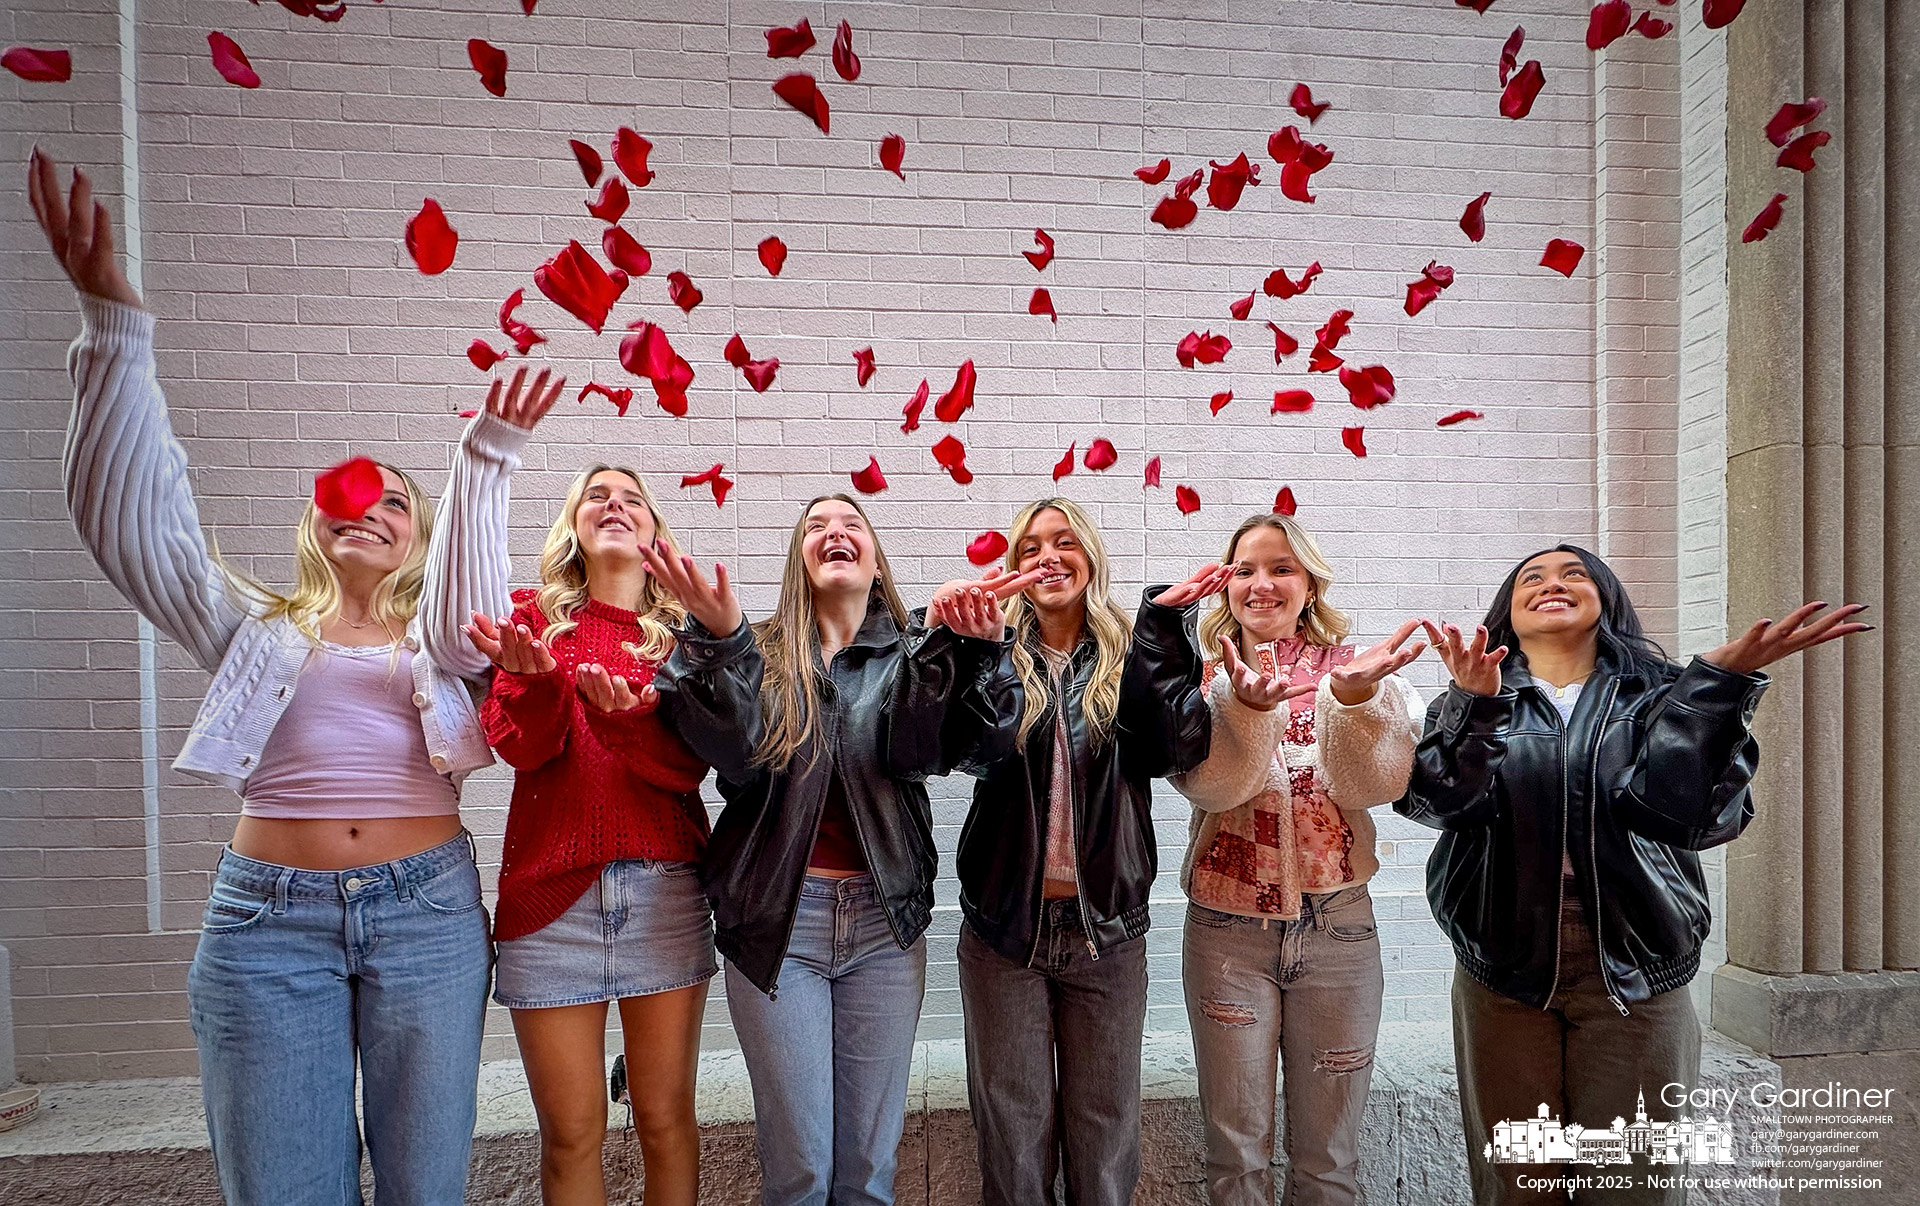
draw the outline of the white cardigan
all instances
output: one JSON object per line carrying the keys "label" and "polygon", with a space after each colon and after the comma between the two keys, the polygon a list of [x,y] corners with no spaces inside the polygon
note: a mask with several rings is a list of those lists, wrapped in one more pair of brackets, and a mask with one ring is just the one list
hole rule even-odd
{"label": "white cardigan", "polygon": [[[292,697],[312,644],[289,621],[261,619],[262,605],[234,587],[209,557],[186,472],[187,457],[171,428],[152,353],[153,316],[144,310],[81,293],[82,328],[67,357],[77,396],[64,454],[66,499],[79,535],[106,577],[135,608],[214,676],[174,768],[239,790],[258,763],[259,755]],[[434,532],[420,611],[407,627],[406,647],[427,652],[412,659],[415,699],[432,765],[456,780],[493,761],[476,714],[475,692],[483,687],[487,663],[466,641],[459,627],[474,609],[498,616],[508,611],[505,494],[487,479],[512,472],[529,433],[483,413],[468,427],[449,487],[478,499],[499,497],[498,505],[469,504],[467,529],[445,524]],[[455,539],[467,544],[460,573],[451,573]]]}

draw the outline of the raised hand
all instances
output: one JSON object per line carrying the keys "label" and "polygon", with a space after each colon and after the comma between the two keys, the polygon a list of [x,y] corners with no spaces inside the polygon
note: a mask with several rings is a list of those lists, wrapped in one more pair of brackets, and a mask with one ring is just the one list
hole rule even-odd
{"label": "raised hand", "polygon": [[603,664],[583,663],[576,667],[576,684],[579,692],[589,705],[603,712],[627,712],[639,707],[648,712],[658,705],[660,695],[651,684],[645,685],[638,694],[633,691],[624,676],[609,673]]}
{"label": "raised hand", "polygon": [[1224,668],[1235,696],[1245,705],[1258,711],[1271,711],[1282,702],[1315,691],[1314,683],[1289,684],[1277,671],[1272,674],[1256,671],[1243,660],[1233,639],[1222,636],[1221,641]]}
{"label": "raised hand", "polygon": [[1002,601],[1022,592],[1047,572],[1043,567],[1025,572],[1004,569],[977,579],[951,579],[936,589],[929,604],[928,615],[932,619],[934,607],[944,598],[976,588],[991,594],[995,600]]}
{"label": "raised hand", "polygon": [[669,555],[665,545],[657,541],[639,548],[649,573],[671,594],[710,632],[719,637],[731,636],[744,621],[744,615],[731,587],[727,570],[723,564],[716,563],[714,581],[709,583],[689,555]]}
{"label": "raised hand", "polygon": [[505,618],[497,620],[474,611],[471,623],[462,628],[472,643],[500,669],[510,673],[539,675],[551,672],[557,664],[551,653],[526,625],[515,625]]}
{"label": "raised hand", "polygon": [[1505,644],[1487,651],[1488,632],[1484,626],[1477,627],[1472,641],[1468,643],[1458,625],[1448,624],[1438,627],[1425,619],[1420,624],[1426,630],[1429,640],[1446,666],[1455,685],[1472,694],[1492,696],[1499,693],[1502,685],[1499,667],[1508,650]]}
{"label": "raised hand", "polygon": [[[928,607],[928,620],[933,626],[943,624],[958,635],[999,642],[1004,632],[1004,616],[998,597],[990,587],[976,584],[963,584],[964,588],[937,595]],[[1023,578],[1038,577],[1037,571],[1034,575],[1022,575]]]}
{"label": "raised hand", "polygon": [[1330,672],[1333,694],[1343,705],[1354,706],[1364,703],[1373,696],[1379,682],[1417,659],[1427,648],[1426,641],[1420,641],[1404,649],[1399,648],[1425,621],[1412,618],[1400,625],[1390,637],[1358,654],[1352,661]]}
{"label": "raised hand", "polygon": [[1152,600],[1157,605],[1176,607],[1185,606],[1216,593],[1225,588],[1233,572],[1232,567],[1210,562],[1183,582],[1173,585]]}
{"label": "raised hand", "polygon": [[104,204],[93,199],[89,177],[76,167],[72,174],[71,196],[63,197],[57,178],[57,165],[35,146],[28,167],[28,200],[54,255],[77,289],[86,293],[138,308],[143,303],[121,270],[116,258],[111,216]]}
{"label": "raised hand", "polygon": [[1874,629],[1872,625],[1854,622],[1849,619],[1867,610],[1864,604],[1847,604],[1810,623],[1811,618],[1829,606],[1826,602],[1808,602],[1778,621],[1760,619],[1741,636],[1701,655],[1707,662],[1736,673],[1751,674],[1778,660],[1825,642]]}
{"label": "raised hand", "polygon": [[531,388],[522,392],[528,368],[522,364],[513,375],[510,384],[497,376],[493,381],[488,394],[485,409],[491,414],[519,428],[530,430],[546,415],[561,395],[567,380],[563,375],[549,384],[551,369],[543,368],[534,379]]}

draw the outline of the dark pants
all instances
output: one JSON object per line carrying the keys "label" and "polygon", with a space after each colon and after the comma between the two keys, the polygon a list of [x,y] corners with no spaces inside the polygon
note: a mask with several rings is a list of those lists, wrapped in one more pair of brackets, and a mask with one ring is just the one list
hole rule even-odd
{"label": "dark pants", "polygon": [[969,1090],[985,1206],[1037,1206],[1059,1202],[1054,1183],[1064,1161],[1066,1201],[1078,1206],[1128,1206],[1140,1174],[1140,1067],[1147,984],[1145,937],[1125,942],[1094,958],[1080,925],[1077,900],[1046,901],[1033,965],[1023,966],[1003,957],[963,925],[958,955],[965,1024]]}
{"label": "dark pants", "polygon": [[1594,935],[1570,883],[1561,921],[1560,978],[1547,1010],[1528,1007],[1487,989],[1456,968],[1453,992],[1454,1041],[1474,1199],[1478,1206],[1566,1202],[1569,1193],[1536,1184],[1556,1177],[1625,1178],[1636,1188],[1580,1189],[1572,1196],[1579,1202],[1674,1206],[1685,1201],[1685,1188],[1649,1188],[1649,1175],[1684,1172],[1678,1166],[1650,1164],[1645,1155],[1634,1155],[1630,1164],[1495,1163],[1487,1149],[1501,1120],[1525,1123],[1543,1108],[1563,1126],[1577,1122],[1588,1129],[1607,1130],[1616,1117],[1634,1122],[1642,1092],[1651,1104],[1646,1113],[1656,1122],[1671,1120],[1679,1113],[1659,1104],[1662,1087],[1676,1081],[1691,1089],[1698,1080],[1702,1032],[1685,986],[1634,1005],[1624,1017],[1606,995]]}

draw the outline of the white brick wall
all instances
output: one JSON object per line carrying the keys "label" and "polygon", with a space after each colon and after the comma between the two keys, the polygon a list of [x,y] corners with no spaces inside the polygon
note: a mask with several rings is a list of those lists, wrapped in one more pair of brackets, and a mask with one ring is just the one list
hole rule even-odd
{"label": "white brick wall", "polygon": [[[1124,600],[1221,552],[1231,527],[1290,483],[1342,576],[1334,597],[1372,638],[1409,613],[1477,616],[1512,557],[1561,537],[1596,540],[1597,430],[1619,431],[1665,492],[1610,487],[1608,530],[1646,534],[1627,567],[1638,588],[1672,608],[1672,470],[1671,369],[1624,366],[1642,350],[1671,357],[1673,294],[1644,292],[1672,249],[1671,181],[1629,154],[1672,149],[1672,51],[1621,46],[1606,83],[1629,126],[1594,134],[1596,83],[1581,7],[1517,0],[1482,16],[1435,0],[1088,0],[834,5],[688,0],[665,14],[610,0],[544,0],[532,19],[510,2],[356,5],[334,26],[228,0],[147,0],[136,7],[144,282],[159,323],[160,365],[208,521],[235,562],[279,581],[309,471],[354,453],[382,456],[441,484],[460,409],[478,405],[483,378],[461,356],[514,287],[572,380],[635,384],[616,364],[617,330],[597,339],[533,290],[528,272],[569,238],[598,238],[566,138],[604,144],[622,123],[652,138],[656,172],[623,223],[655,256],[613,317],[661,320],[698,370],[688,419],[670,419],[640,396],[628,418],[568,401],[543,430],[517,483],[515,553],[524,576],[568,478],[589,458],[638,461],[692,549],[731,563],[751,612],[768,608],[795,508],[877,454],[893,486],[871,504],[910,601],[964,568],[963,542],[1039,494],[1066,443],[1111,438],[1120,465],[1060,483],[1105,526]],[[210,869],[236,812],[231,795],[160,769],[159,929],[148,927],[135,620],[77,549],[59,495],[57,458],[68,404],[60,357],[77,324],[12,175],[0,180],[0,377],[8,388],[0,554],[6,837],[0,852],[0,939],[13,948],[22,1069],[37,1080],[189,1072],[193,1061],[181,989]],[[123,121],[111,0],[21,0],[0,17],[5,42],[72,47],[77,77],[56,87],[0,77],[0,153],[18,165],[35,139],[61,160],[88,163],[116,205]],[[1450,962],[1421,894],[1429,832],[1383,815],[1379,897],[1391,1018],[1444,1016]],[[1145,221],[1164,186],[1140,186],[1131,169],[1169,155],[1178,175],[1245,149],[1269,181],[1178,233]],[[980,368],[979,406],[959,426],[977,482],[956,487],[926,454],[940,424],[903,436],[898,412],[923,376],[940,392],[967,356]],[[1178,866],[1188,809],[1163,790],[1150,1026],[1180,1027]],[[1284,200],[1264,148],[1296,80],[1333,105],[1310,134],[1336,151],[1309,207]],[[1357,311],[1341,354],[1394,370],[1397,401],[1361,417],[1332,378],[1303,374],[1313,330],[1338,306]],[[941,879],[924,1032],[957,1033],[954,883]],[[432,195],[462,235],[454,269],[422,278],[400,245],[403,222]],[[1515,22],[1548,78],[1532,117],[1501,119],[1494,63]],[[162,760],[175,751],[205,680],[163,643],[157,689]],[[1592,254],[1570,281],[1536,265],[1551,236],[1592,246],[1600,166],[1615,219],[1603,287]],[[1327,269],[1308,294],[1231,321],[1226,307],[1279,265],[1295,273],[1315,258]],[[768,82],[794,68],[815,72],[835,109],[830,138],[772,98]],[[486,859],[496,859],[508,782],[498,770],[474,779],[465,809]],[[256,92],[225,85],[207,62],[206,31],[238,38],[265,82]],[[755,395],[719,358],[731,332],[783,365],[773,390]],[[765,59],[762,30],[808,16],[823,41],[799,64]],[[1180,335],[1209,327],[1236,343],[1225,364],[1184,371],[1171,355]],[[508,50],[508,98],[486,96],[465,60],[472,35]],[[1417,319],[1400,312],[1405,284],[1437,257],[1459,281]],[[865,74],[842,84],[824,54],[839,19],[852,21]],[[717,461],[740,483],[723,509],[676,478]],[[957,838],[967,784],[935,786],[942,850]],[[707,295],[690,317],[666,304],[665,274],[683,267]],[[1310,415],[1268,416],[1271,391],[1304,385],[1322,400]],[[1057,260],[1037,276],[1020,255],[1037,225],[1058,238]],[[904,183],[877,167],[877,143],[889,131],[908,140]],[[1487,241],[1469,245],[1454,223],[1489,188]],[[753,248],[775,232],[793,249],[778,280],[761,271]],[[1304,343],[1285,366],[1272,366],[1269,316]],[[1035,284],[1053,291],[1058,325],[1024,312]],[[850,353],[871,344],[880,373],[857,389]],[[1365,422],[1370,458],[1342,451],[1339,427]],[[1488,419],[1440,432],[1436,417],[1471,405]],[[1165,489],[1141,491],[1141,464],[1162,455]],[[1173,508],[1176,482],[1201,491],[1198,515]],[[1596,296],[1661,303],[1609,309],[1602,338]],[[1632,379],[1609,386],[1597,411],[1595,367]],[[708,1041],[730,1042],[717,992]],[[1215,418],[1206,399],[1231,387],[1237,399]]]}

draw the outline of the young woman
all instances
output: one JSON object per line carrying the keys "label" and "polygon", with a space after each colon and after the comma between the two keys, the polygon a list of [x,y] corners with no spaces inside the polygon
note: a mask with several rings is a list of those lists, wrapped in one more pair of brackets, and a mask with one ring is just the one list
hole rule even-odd
{"label": "young woman", "polygon": [[[1748,787],[1759,755],[1747,723],[1769,681],[1759,670],[1800,649],[1865,630],[1854,604],[1813,619],[1827,605],[1813,602],[1677,667],[1647,638],[1620,581],[1600,558],[1565,543],[1523,559],[1505,579],[1470,643],[1454,625],[1426,627],[1453,680],[1429,708],[1409,790],[1396,810],[1442,832],[1428,863],[1429,900],[1457,955],[1452,1016],[1463,1120],[1477,1203],[1547,1202],[1549,1194],[1516,1186],[1516,1170],[1550,1179],[1557,1170],[1535,1164],[1500,1170],[1486,1153],[1496,1122],[1532,1117],[1542,1103],[1557,1117],[1595,1127],[1632,1114],[1641,1089],[1697,1081],[1701,1031],[1688,992],[1709,927],[1708,901],[1697,852],[1733,840],[1754,816]],[[1592,1195],[1608,1202],[1681,1202],[1686,1191],[1650,1187]]]}
{"label": "young woman", "polygon": [[[228,1203],[359,1203],[362,1128],[356,1117],[356,1064],[366,1143],[380,1202],[459,1206],[466,1182],[490,956],[479,876],[458,813],[460,779],[492,761],[461,673],[420,650],[424,619],[461,614],[477,600],[477,582],[452,578],[422,593],[432,527],[430,503],[406,474],[381,466],[382,496],[360,517],[339,518],[306,506],[295,535],[296,587],[283,595],[234,578],[210,559],[154,365],[151,318],[115,262],[109,216],[80,172],[63,199],[51,160],[34,151],[29,198],[54,252],[80,292],[83,329],[68,358],[77,398],[66,453],[66,488],[77,529],[107,577],[135,607],[214,676],[175,768],[235,788],[242,813],[218,866],[187,988],[215,1164]],[[514,425],[536,401],[504,402],[495,391],[494,418]]]}
{"label": "young woman", "polygon": [[[647,572],[640,550],[655,543],[677,554],[671,534],[643,480],[631,469],[594,464],[574,478],[540,558],[540,588],[513,594],[513,613],[496,621],[476,612],[462,656],[476,667],[499,666],[481,716],[488,740],[516,773],[507,822],[499,889],[495,999],[510,1009],[540,1128],[542,1199],[550,1206],[599,1206],[606,1201],[601,1153],[607,1128],[605,1033],[609,1002],[617,1002],[628,1066],[647,1071],[629,1081],[650,1206],[692,1206],[698,1197],[699,1137],[694,1098],[700,1032],[709,979],[717,972],[710,911],[696,879],[708,827],[698,788],[708,768],[661,719],[650,680],[674,646],[673,628],[687,613]],[[506,591],[507,476],[496,474],[494,490],[450,510],[446,522],[493,536],[473,557],[502,602]],[[456,479],[488,457],[489,442],[473,439]],[[485,415],[475,418],[476,434],[491,430]]]}
{"label": "young woman", "polygon": [[1146,1006],[1148,897],[1157,866],[1151,811],[1151,778],[1191,768],[1207,755],[1208,723],[1198,656],[1183,626],[1195,603],[1226,580],[1219,566],[1210,564],[1181,585],[1148,590],[1135,624],[1110,597],[1109,564],[1097,528],[1078,504],[1056,497],[1029,504],[1013,521],[1006,568],[1036,579],[1007,605],[1013,661],[1024,703],[968,767],[979,779],[956,855],[965,920],[958,947],[971,1104],[987,1206],[1028,1206],[1055,1201],[1054,1184],[1064,1156],[1066,1200],[1088,1206],[1130,1204],[1140,1172],[1140,1049]]}
{"label": "young woman", "polygon": [[1419,625],[1410,620],[1379,645],[1359,651],[1346,642],[1350,621],[1328,598],[1334,574],[1309,532],[1292,517],[1264,513],[1243,521],[1228,543],[1225,596],[1200,626],[1202,645],[1221,656],[1208,670],[1214,737],[1207,761],[1172,782],[1195,805],[1181,882],[1190,899],[1184,934],[1183,976],[1205,1128],[1208,1199],[1214,1206],[1266,1206],[1273,1201],[1276,1062],[1286,1106],[1287,1202],[1296,1206],[1357,1202],[1358,1127],[1367,1101],[1383,991],[1382,959],[1367,883],[1378,866],[1370,807],[1393,802],[1405,790],[1420,716],[1418,695],[1396,673],[1424,651],[1424,642],[1401,648]]}
{"label": "young woman", "polygon": [[857,502],[834,494],[809,502],[793,530],[775,615],[755,630],[747,626],[722,569],[711,586],[688,559],[648,549],[648,568],[685,605],[691,620],[655,683],[668,719],[715,768],[727,806],[716,823],[701,876],[715,911],[717,945],[728,960],[726,996],[752,1084],[765,1206],[890,1204],[914,1037],[924,991],[925,947],[936,861],[925,776],[948,771],[1017,705],[1011,670],[1004,664],[998,596],[1024,588],[1032,578],[1003,573],[950,592],[931,609],[934,629],[912,629],[877,536]]}

